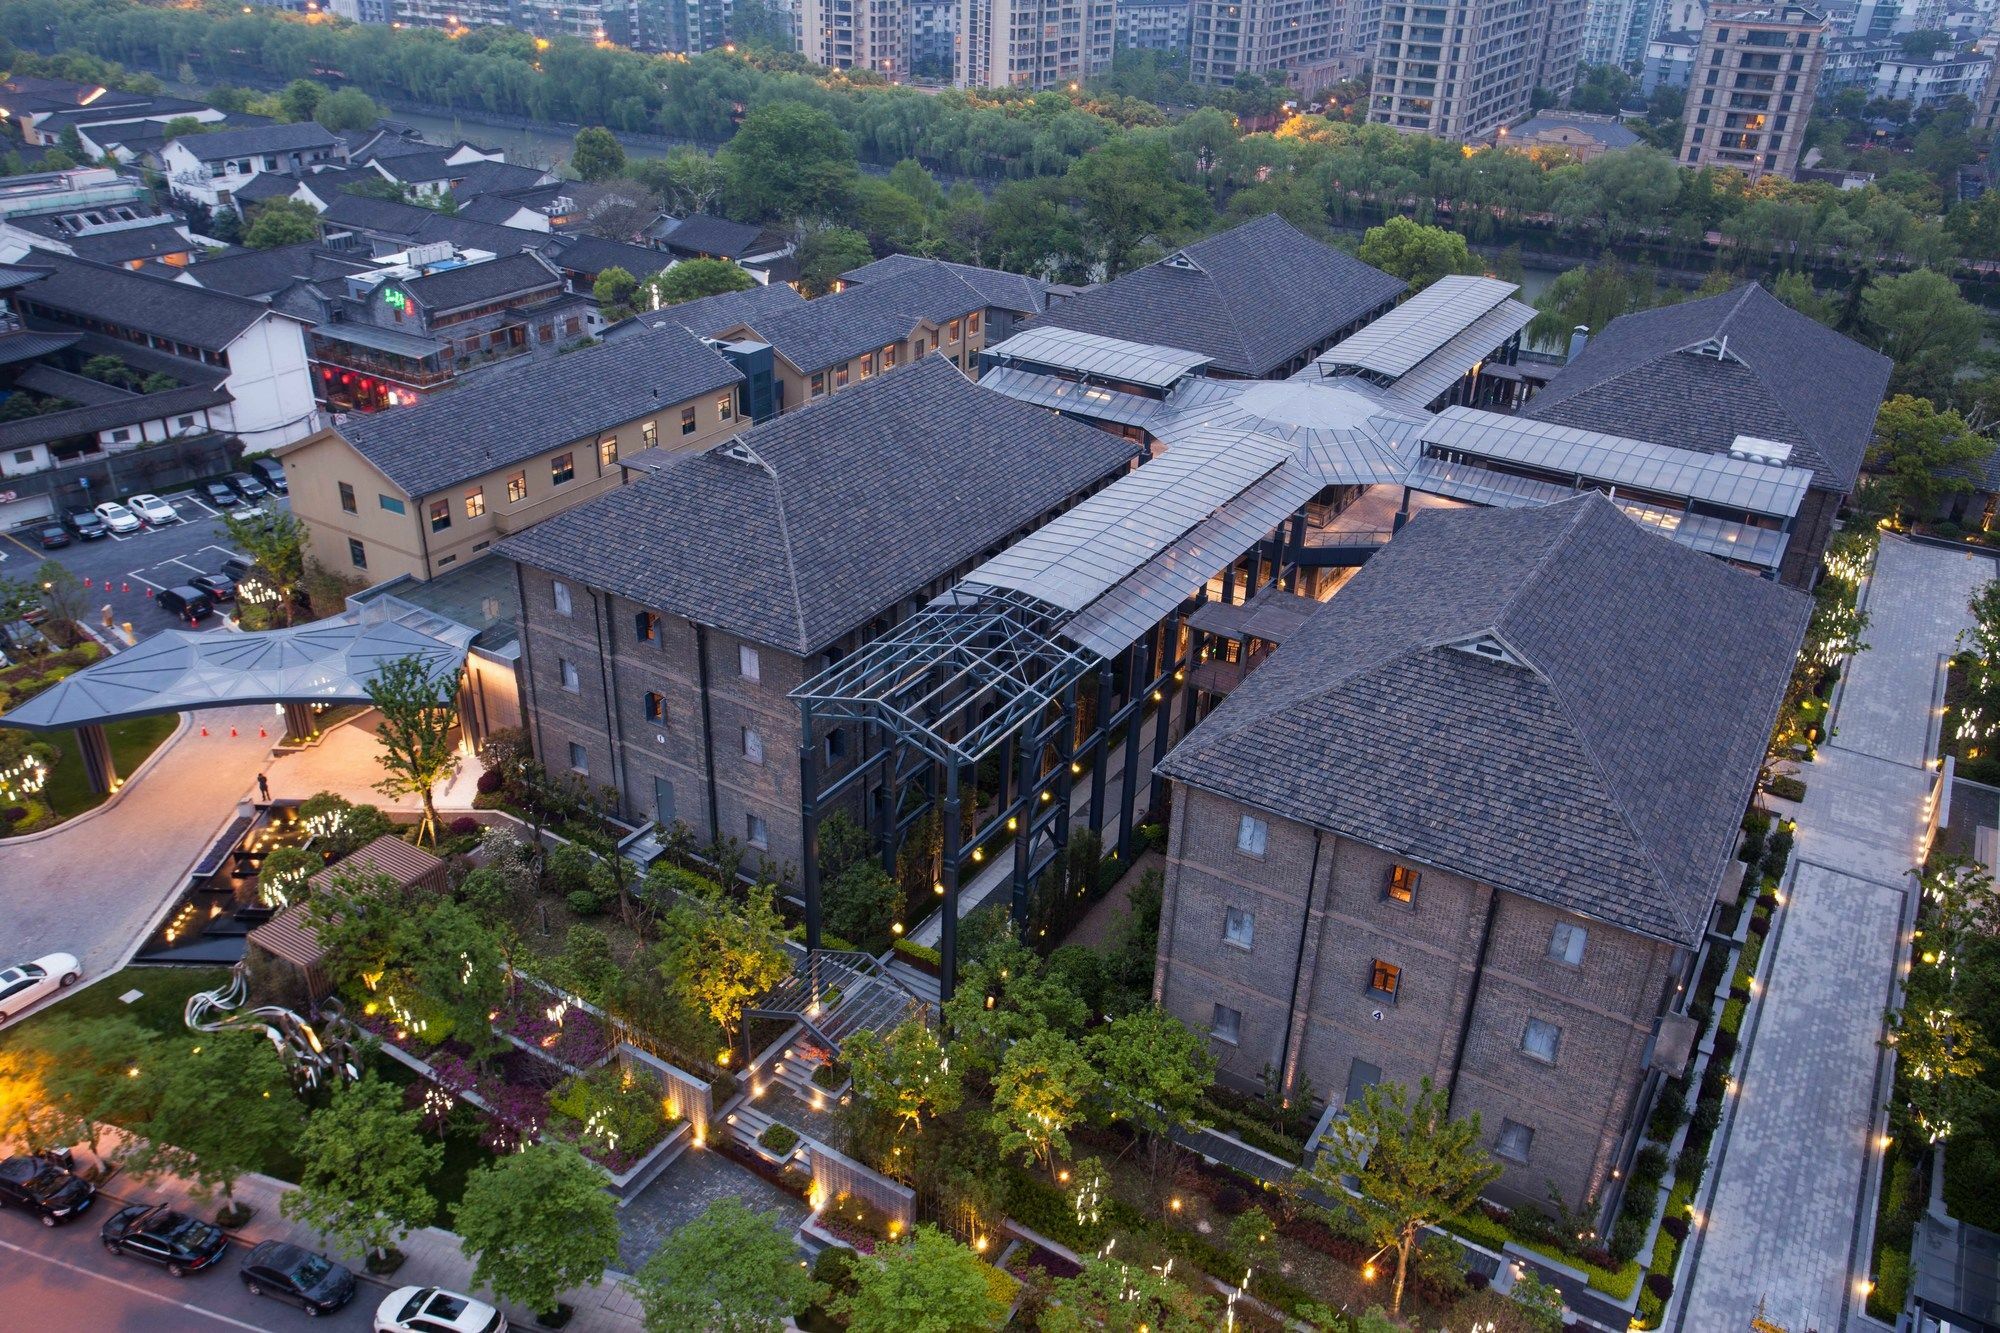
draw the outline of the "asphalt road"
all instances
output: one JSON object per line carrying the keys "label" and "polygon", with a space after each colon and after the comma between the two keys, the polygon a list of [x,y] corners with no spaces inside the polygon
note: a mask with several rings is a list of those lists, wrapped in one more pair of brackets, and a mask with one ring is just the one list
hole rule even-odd
{"label": "asphalt road", "polygon": [[[185,583],[197,574],[219,572],[223,560],[239,553],[230,547],[213,506],[189,491],[163,495],[181,517],[180,523],[87,542],[76,540],[69,546],[46,552],[36,544],[33,530],[0,534],[0,578],[25,579],[45,560],[54,559],[90,582],[87,620],[94,628],[102,625],[101,608],[110,604],[116,623],[130,622],[139,638],[167,628],[191,628],[158,607],[148,594]],[[193,628],[219,629],[224,619],[220,614]],[[289,505],[282,497],[266,497],[260,504]]]}
{"label": "asphalt road", "polygon": [[234,1244],[216,1269],[178,1280],[144,1262],[107,1253],[97,1239],[101,1218],[96,1207],[74,1224],[50,1229],[16,1209],[0,1214],[0,1322],[13,1329],[83,1329],[98,1333],[220,1333],[229,1329],[284,1333],[294,1329],[370,1331],[373,1311],[387,1293],[382,1286],[363,1281],[353,1301],[333,1315],[311,1319],[299,1308],[248,1294],[237,1275],[245,1250]]}

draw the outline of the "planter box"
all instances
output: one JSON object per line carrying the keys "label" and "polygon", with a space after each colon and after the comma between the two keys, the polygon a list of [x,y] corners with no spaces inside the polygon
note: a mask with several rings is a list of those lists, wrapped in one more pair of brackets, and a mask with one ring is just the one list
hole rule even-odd
{"label": "planter box", "polygon": [[692,1139],[692,1125],[683,1118],[667,1136],[629,1169],[621,1173],[609,1173],[609,1187],[621,1207],[635,1197],[685,1151]]}

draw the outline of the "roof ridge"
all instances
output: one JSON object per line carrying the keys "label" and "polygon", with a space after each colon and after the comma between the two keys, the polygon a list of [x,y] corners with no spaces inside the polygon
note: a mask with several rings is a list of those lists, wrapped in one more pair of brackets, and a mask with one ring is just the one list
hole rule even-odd
{"label": "roof ridge", "polygon": [[[780,542],[784,555],[786,575],[790,591],[790,602],[800,653],[808,652],[810,648],[796,554],[789,527],[784,485],[776,469],[750,446],[746,445],[770,479],[774,494]],[[719,449],[744,437],[740,434]]]}

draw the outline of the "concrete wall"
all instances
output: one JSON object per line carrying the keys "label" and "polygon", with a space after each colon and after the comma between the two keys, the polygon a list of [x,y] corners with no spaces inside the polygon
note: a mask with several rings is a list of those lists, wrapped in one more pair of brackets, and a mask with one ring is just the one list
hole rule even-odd
{"label": "concrete wall", "polygon": [[698,1143],[706,1141],[713,1112],[713,1093],[708,1081],[657,1058],[627,1043],[621,1042],[614,1053],[620,1068],[633,1078],[645,1080],[658,1089],[660,1097],[674,1112],[692,1126]]}
{"label": "concrete wall", "polygon": [[295,319],[274,313],[258,320],[225,349],[230,363],[226,385],[234,402],[214,409],[217,422],[240,436],[251,453],[307,437],[317,427],[315,397],[302,324]]}

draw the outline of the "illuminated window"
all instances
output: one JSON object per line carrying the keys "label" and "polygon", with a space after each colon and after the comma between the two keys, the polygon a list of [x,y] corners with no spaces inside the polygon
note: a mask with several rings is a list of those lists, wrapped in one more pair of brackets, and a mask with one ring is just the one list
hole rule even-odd
{"label": "illuminated window", "polygon": [[693,433],[697,430],[697,416],[696,409],[692,406],[682,407],[680,418],[680,432],[684,437]]}
{"label": "illuminated window", "polygon": [[664,694],[658,691],[648,691],[644,697],[645,716],[648,721],[664,725],[666,719],[666,707]]}
{"label": "illuminated window", "polygon": [[809,397],[816,398],[823,395],[826,391],[826,377],[824,372],[819,372],[812,375],[809,384]]}
{"label": "illuminated window", "polygon": [[871,352],[863,355],[859,361],[858,373],[860,379],[865,380],[873,376],[875,372],[875,355]]}
{"label": "illuminated window", "polygon": [[641,429],[643,446],[650,448],[658,444],[658,428],[656,420],[650,420],[642,423]]}
{"label": "illuminated window", "polygon": [[974,311],[966,317],[966,327],[968,335],[977,335],[981,332],[982,318],[982,312]]}
{"label": "illuminated window", "polygon": [[351,514],[358,513],[356,493],[352,485],[346,482],[339,482],[338,487],[340,504],[343,511]]}
{"label": "illuminated window", "polygon": [[619,456],[617,436],[613,435],[602,438],[599,443],[600,467],[608,468],[615,463]]}
{"label": "illuminated window", "polygon": [[1418,871],[1406,865],[1398,864],[1391,867],[1388,873],[1385,893],[1389,900],[1404,904],[1413,904],[1420,876]]}
{"label": "illuminated window", "polygon": [[897,365],[898,348],[892,344],[882,349],[880,356],[880,367],[885,371],[892,369]]}
{"label": "illuminated window", "polygon": [[517,503],[525,499],[527,491],[526,476],[525,470],[514,473],[507,481],[507,496],[510,503]]}
{"label": "illuminated window", "polygon": [[1396,998],[1400,984],[1400,967],[1376,958],[1372,964],[1369,988],[1371,992],[1389,999]]}
{"label": "illuminated window", "polygon": [[955,319],[948,324],[944,341],[955,342],[961,338],[961,320]]}
{"label": "illuminated window", "polygon": [[483,492],[483,487],[475,487],[465,492],[464,503],[465,514],[468,519],[475,519],[481,517],[485,511],[485,504]]}
{"label": "illuminated window", "polygon": [[552,484],[557,485],[565,484],[575,476],[573,452],[565,452],[551,457],[550,464]]}
{"label": "illuminated window", "polygon": [[734,420],[734,398],[733,393],[725,393],[716,399],[717,416],[724,421]]}
{"label": "illuminated window", "polygon": [[430,503],[429,508],[430,525],[433,532],[443,531],[449,528],[452,522],[451,507],[448,500],[438,500]]}

